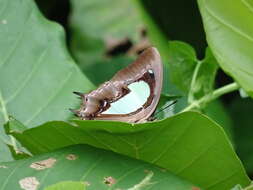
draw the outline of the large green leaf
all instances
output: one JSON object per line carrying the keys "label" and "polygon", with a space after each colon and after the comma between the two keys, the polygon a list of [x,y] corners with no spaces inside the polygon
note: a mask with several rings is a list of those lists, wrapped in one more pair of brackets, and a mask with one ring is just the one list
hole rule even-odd
{"label": "large green leaf", "polygon": [[[0,34],[0,127],[0,138],[6,143],[10,143],[2,128],[3,123],[8,120],[8,115],[12,115],[16,118],[24,123],[29,127],[33,127],[43,122],[50,120],[67,120],[72,115],[67,108],[74,107],[78,102],[70,92],[79,90],[84,91],[91,89],[92,85],[82,74],[70,56],[66,49],[64,31],[60,26],[45,19],[40,13],[35,5],[33,0],[0,0],[0,11],[1,15]],[[6,155],[1,155],[0,160],[6,160]],[[1,152],[4,148],[1,145]]]}
{"label": "large green leaf", "polygon": [[253,56],[252,52],[253,48],[253,2],[250,0],[235,0],[229,4],[227,0],[198,0],[199,5],[201,12],[204,24],[207,37],[208,43],[217,59],[221,67],[241,85],[250,96],[253,96]]}
{"label": "large green leaf", "polygon": [[13,135],[26,147],[34,154],[45,152],[74,144],[78,144],[82,143],[109,150],[135,158],[143,160],[169,170],[174,174],[202,187],[206,189],[213,190],[228,189],[237,184],[244,186],[248,184],[249,180],[242,166],[224,132],[218,125],[199,113],[193,112],[185,112],[158,122],[139,124],[131,124],[118,122],[92,121],[88,121],[74,120],[74,126],[68,123],[62,122],[50,122],[38,127],[26,130],[21,129],[19,130],[13,126],[11,121],[6,127],[7,131]]}
{"label": "large green leaf", "polygon": [[169,172],[163,169],[144,162],[140,161],[108,151],[98,149],[85,145],[76,145],[53,152],[14,162],[0,163],[0,189],[8,190],[21,189],[19,186],[28,187],[23,189],[29,190],[29,185],[35,187],[37,183],[38,188],[34,188],[32,189],[49,190],[58,189],[63,183],[65,187],[70,185],[69,190],[73,190],[73,185],[81,187],[80,183],[60,182],[63,181],[79,181],[85,184],[88,190],[124,189],[129,190],[136,185],[141,184],[142,188],[139,189],[159,189],[164,190],[173,189],[190,190],[197,187],[186,181],[177,177]]}

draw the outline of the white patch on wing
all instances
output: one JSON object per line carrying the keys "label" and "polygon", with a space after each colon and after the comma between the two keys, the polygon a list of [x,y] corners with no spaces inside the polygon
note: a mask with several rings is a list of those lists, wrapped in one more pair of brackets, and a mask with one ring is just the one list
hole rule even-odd
{"label": "white patch on wing", "polygon": [[117,101],[113,103],[112,103],[110,108],[101,114],[127,114],[135,111],[143,105],[147,100],[147,99],[150,95],[150,90],[149,86],[146,82],[142,81],[141,81],[130,84],[128,87],[131,91],[131,92],[123,97]]}

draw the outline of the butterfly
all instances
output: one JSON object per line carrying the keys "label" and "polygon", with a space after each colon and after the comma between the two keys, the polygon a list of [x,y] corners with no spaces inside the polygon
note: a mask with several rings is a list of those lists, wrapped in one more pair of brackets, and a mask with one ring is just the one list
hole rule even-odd
{"label": "butterfly", "polygon": [[163,67],[158,49],[151,47],[141,53],[136,60],[125,68],[117,72],[112,79],[102,84],[95,90],[88,93],[73,92],[81,98],[82,102],[80,108],[75,110],[69,109],[82,120],[110,120],[127,122],[132,123],[141,123],[149,120],[157,107],[160,97],[163,79]]}

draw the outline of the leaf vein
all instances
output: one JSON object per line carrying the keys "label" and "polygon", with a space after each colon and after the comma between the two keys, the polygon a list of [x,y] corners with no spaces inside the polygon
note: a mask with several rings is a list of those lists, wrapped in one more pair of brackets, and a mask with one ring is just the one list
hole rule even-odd
{"label": "leaf vein", "polygon": [[12,95],[9,99],[6,100],[6,104],[7,104],[19,94],[25,87],[31,79],[36,70],[38,69],[42,62],[42,61],[44,58],[47,52],[48,48],[41,54],[41,55],[36,63],[36,65],[35,63],[32,69],[27,76],[22,85],[18,86],[20,87],[18,88],[17,89]]}
{"label": "leaf vein", "polygon": [[180,169],[178,169],[180,170],[176,172],[177,175],[181,173],[186,169],[190,167],[192,165],[200,158],[208,151],[216,144],[214,143],[212,143],[212,144],[208,146],[205,150],[202,151],[194,158],[187,164]]}
{"label": "leaf vein", "polygon": [[71,77],[73,73],[73,72],[74,71],[70,72],[66,78],[62,83],[56,92],[50,97],[49,98],[48,102],[43,106],[40,107],[40,109],[38,109],[38,111],[33,114],[30,119],[24,122],[25,125],[28,125],[33,119],[37,117],[37,115],[43,111],[50,103],[50,102],[54,100],[61,91],[62,89],[63,91],[64,87],[67,83]]}
{"label": "leaf vein", "polygon": [[[120,181],[121,181],[132,173],[142,168],[145,168],[143,166],[139,166],[141,167],[134,168],[128,171],[123,175],[119,177],[118,176],[117,183],[118,185]],[[112,187],[107,190],[110,190],[115,187]]]}
{"label": "leaf vein", "polygon": [[74,140],[74,139],[69,136],[65,134],[60,130],[56,127],[58,126],[54,126],[54,128],[58,133],[63,134],[61,135],[65,137],[75,144],[78,144],[78,142]]}
{"label": "leaf vein", "polygon": [[169,144],[167,148],[163,151],[155,158],[151,161],[151,163],[155,163],[164,155],[168,152],[170,148],[172,148],[175,143],[187,132],[191,124],[194,120],[194,118],[192,118],[191,122],[190,120],[187,127],[185,127],[185,129],[181,132],[183,133],[181,133],[175,138],[171,144]]}
{"label": "leaf vein", "polygon": [[253,13],[253,9],[251,5],[245,0],[241,0],[242,2],[250,11],[251,12]]}
{"label": "leaf vein", "polygon": [[151,142],[152,142],[152,140],[158,137],[159,136],[161,136],[159,134],[163,132],[163,131],[166,126],[162,127],[160,127],[160,130],[156,133],[158,134],[155,134],[145,141],[145,143],[142,143],[142,145],[138,147],[139,149],[143,148],[143,147]]}
{"label": "leaf vein", "polygon": [[[25,29],[28,27],[25,27],[23,29],[14,43],[13,47],[10,51],[9,53],[4,60],[0,65],[0,68],[7,63],[8,60],[11,56],[17,49],[18,45],[20,41],[21,40],[22,40],[25,33]],[[28,19],[27,17],[25,24],[24,22],[24,26],[25,26],[30,19],[32,15],[34,9],[31,9],[31,11],[28,16]]]}
{"label": "leaf vein", "polygon": [[[51,167],[46,169],[46,171],[45,171],[43,176],[42,176],[40,180],[40,184],[43,184],[44,180],[45,180],[49,173],[54,167],[55,166],[51,166]],[[56,159],[56,163],[60,161],[60,160],[64,158],[64,155],[67,153],[63,153],[62,155],[55,158]]]}
{"label": "leaf vein", "polygon": [[4,119],[5,122],[9,121],[8,120],[8,111],[7,110],[5,101],[2,95],[1,88],[0,90],[0,109],[1,107],[0,111],[2,112]]}
{"label": "leaf vein", "polygon": [[13,170],[8,176],[5,180],[1,189],[2,190],[4,190],[10,178],[20,166],[24,165],[28,160],[24,161],[26,162],[21,162],[21,163],[16,165],[16,166]]}
{"label": "leaf vein", "polygon": [[115,149],[102,141],[94,135],[92,135],[86,131],[86,134],[93,138],[98,142],[105,147],[106,147],[110,150],[114,152],[117,152]]}
{"label": "leaf vein", "polygon": [[85,179],[92,170],[94,170],[94,169],[103,159],[103,157],[101,157],[96,161],[98,162],[96,162],[89,168],[87,172],[84,173],[82,177],[81,177],[79,181],[81,181],[85,180]]}
{"label": "leaf vein", "polygon": [[220,17],[216,16],[215,13],[212,12],[209,8],[205,6],[206,9],[210,16],[211,16],[223,25],[230,29],[232,31],[251,41],[252,42],[253,42],[253,38],[247,34],[236,27],[230,24],[224,20]]}
{"label": "leaf vein", "polygon": [[221,179],[212,184],[211,184],[204,189],[209,189],[214,186],[227,180],[235,175],[241,171],[239,170],[235,170],[237,171],[232,172],[232,174]]}

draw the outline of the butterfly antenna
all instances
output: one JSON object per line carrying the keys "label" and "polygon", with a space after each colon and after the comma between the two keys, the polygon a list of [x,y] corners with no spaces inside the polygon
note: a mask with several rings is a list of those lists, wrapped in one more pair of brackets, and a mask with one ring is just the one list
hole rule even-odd
{"label": "butterfly antenna", "polygon": [[157,112],[156,112],[154,116],[158,114],[168,108],[177,103],[177,100],[174,100],[174,101],[162,109]]}
{"label": "butterfly antenna", "polygon": [[84,94],[83,93],[74,91],[73,93],[77,95],[82,97]]}
{"label": "butterfly antenna", "polygon": [[69,109],[74,115],[78,117],[78,111],[70,108]]}
{"label": "butterfly antenna", "polygon": [[84,95],[83,93],[74,91],[73,93],[78,96],[79,99],[81,99],[85,96]]}

